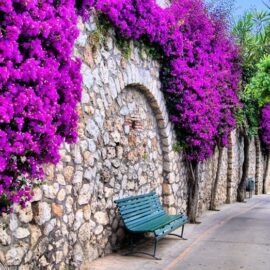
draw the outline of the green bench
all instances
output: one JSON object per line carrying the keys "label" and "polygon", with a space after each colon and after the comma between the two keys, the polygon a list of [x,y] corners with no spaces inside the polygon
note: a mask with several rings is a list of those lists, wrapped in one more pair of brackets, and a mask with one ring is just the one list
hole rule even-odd
{"label": "green bench", "polygon": [[[167,235],[173,235],[181,238],[185,240],[187,239],[183,238],[184,226],[188,222],[188,218],[185,214],[172,215],[168,215],[164,210],[156,193],[152,192],[147,194],[135,196],[117,200],[115,202],[117,206],[122,219],[126,228],[131,234],[131,237],[135,234],[153,233],[154,237],[154,249],[153,254],[143,252],[133,251],[133,236],[131,239],[131,250],[128,254],[140,253],[145,254],[151,256],[156,259],[160,259],[155,256],[156,252],[157,243],[159,240]],[[180,227],[182,227],[181,235],[170,233]]]}

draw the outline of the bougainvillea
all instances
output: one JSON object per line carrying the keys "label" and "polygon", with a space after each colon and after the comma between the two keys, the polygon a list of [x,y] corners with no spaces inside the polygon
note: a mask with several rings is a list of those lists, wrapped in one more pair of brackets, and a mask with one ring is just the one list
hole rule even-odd
{"label": "bougainvillea", "polygon": [[188,159],[193,160],[203,160],[212,155],[215,143],[219,143],[223,146],[227,145],[229,132],[235,127],[234,110],[238,101],[236,91],[239,78],[239,73],[237,65],[237,50],[226,33],[224,24],[216,18],[210,18],[205,9],[202,1],[175,1],[172,8],[177,20],[181,22],[180,29],[183,34],[184,42],[184,54],[176,59],[172,61],[172,66],[171,73],[173,77],[166,90],[170,94],[174,94],[169,97],[170,103],[176,104],[172,118],[176,124],[183,142],[184,141]]}
{"label": "bougainvillea", "polygon": [[270,116],[270,104],[268,104],[262,109],[261,114],[261,119],[260,123],[261,133],[261,137],[265,147],[269,152],[270,148],[270,120],[269,122]]}
{"label": "bougainvillea", "polygon": [[206,10],[202,0],[175,0],[169,8],[165,9],[160,8],[153,0],[121,0],[96,0],[83,0],[79,6],[81,14],[86,18],[93,7],[106,15],[123,37],[135,40],[146,38],[154,45],[160,46],[164,54],[161,74],[165,96],[167,100],[171,115],[171,119],[175,126],[180,141],[185,150],[186,156],[189,160],[202,161],[212,155],[216,143],[227,145],[229,132],[235,127],[234,111],[238,103],[237,93],[236,92],[240,75],[237,60],[237,50],[227,33],[223,22],[210,16]]}
{"label": "bougainvillea", "polygon": [[16,202],[22,205],[30,198],[33,181],[27,180],[42,177],[42,165],[48,163],[56,163],[59,159],[58,149],[63,141],[74,142],[76,138],[76,124],[78,117],[75,109],[81,93],[80,63],[72,58],[72,48],[78,33],[76,26],[77,19],[76,10],[87,20],[94,9],[105,14],[122,37],[135,40],[145,40],[162,51],[161,64],[161,77],[164,91],[172,121],[175,125],[178,136],[189,160],[200,161],[209,157],[212,153],[216,142],[226,146],[228,134],[235,126],[233,112],[238,101],[236,93],[239,73],[237,63],[237,51],[226,32],[221,22],[213,18],[207,13],[202,0],[175,0],[170,8],[164,9],[158,6],[154,0],[4,0],[0,0],[0,57],[1,61],[0,68],[0,195],[3,201]]}
{"label": "bougainvillea", "polygon": [[41,179],[43,175],[42,165],[48,163],[57,163],[59,159],[59,148],[62,141],[72,142],[76,141],[76,133],[77,117],[76,107],[81,95],[81,85],[80,62],[71,58],[74,42],[78,34],[76,26],[77,16],[74,7],[74,0],[61,0],[57,1],[51,0],[42,1],[36,0],[0,0],[0,209],[5,212],[11,203],[18,203],[23,206],[31,197],[31,191],[35,181],[30,179]]}

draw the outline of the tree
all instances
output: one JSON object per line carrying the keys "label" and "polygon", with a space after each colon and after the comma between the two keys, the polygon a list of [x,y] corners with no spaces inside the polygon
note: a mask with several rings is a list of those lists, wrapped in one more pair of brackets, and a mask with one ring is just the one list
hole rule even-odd
{"label": "tree", "polygon": [[263,180],[263,192],[266,193],[266,179],[268,170],[269,162],[270,140],[270,55],[264,57],[257,66],[258,70],[254,77],[252,79],[246,90],[247,95],[251,96],[252,99],[257,101],[259,108],[261,108],[260,119],[260,133],[262,141],[264,147],[265,159],[265,163],[266,163]]}
{"label": "tree", "polygon": [[[256,97],[256,93],[255,86],[251,90],[249,85],[252,81],[253,76],[255,75],[258,69],[257,63],[263,58],[265,54],[269,53],[268,33],[269,29],[269,16],[268,12],[252,11],[254,12],[247,12],[237,23],[234,27],[233,33],[241,50],[242,64],[242,71],[243,69],[242,78],[240,99],[243,105],[243,106],[238,109],[237,114],[238,129],[244,140],[244,161],[242,169],[242,175],[237,193],[237,200],[241,202],[244,201],[245,187],[246,179],[248,175],[249,165],[249,155],[250,141],[254,138],[258,142],[258,135],[260,116],[259,107],[261,101]],[[259,161],[259,148],[256,142],[256,161]],[[255,90],[254,94],[250,93]],[[258,167],[257,163],[256,167]]]}

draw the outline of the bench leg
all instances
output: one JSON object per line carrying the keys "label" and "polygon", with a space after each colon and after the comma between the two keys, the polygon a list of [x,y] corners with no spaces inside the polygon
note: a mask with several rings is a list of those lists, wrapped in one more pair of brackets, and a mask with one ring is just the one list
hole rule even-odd
{"label": "bench leg", "polygon": [[187,240],[187,239],[183,237],[184,229],[184,224],[182,227],[181,235],[176,234],[172,233],[168,234],[171,235],[181,238],[183,240]]}
{"label": "bench leg", "polygon": [[162,259],[155,256],[156,254],[157,243],[158,241],[155,237],[154,245],[154,249],[153,258],[155,258],[156,260],[160,260]]}
{"label": "bench leg", "polygon": [[130,243],[129,252],[124,255],[125,256],[133,255],[134,254],[141,254],[145,255],[150,256],[157,260],[161,260],[161,258],[156,257],[156,253],[157,245],[158,240],[155,237],[154,242],[154,247],[153,254],[145,252],[139,251],[134,251],[134,248],[133,237],[130,238]]}
{"label": "bench leg", "polygon": [[128,247],[129,253],[132,253],[134,248],[133,236],[130,236],[129,243],[129,249]]}

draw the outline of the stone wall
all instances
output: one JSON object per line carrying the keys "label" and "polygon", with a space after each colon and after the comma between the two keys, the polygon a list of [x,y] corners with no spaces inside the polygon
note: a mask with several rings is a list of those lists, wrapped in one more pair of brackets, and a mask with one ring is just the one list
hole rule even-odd
{"label": "stone wall", "polygon": [[[200,191],[198,207],[198,215],[210,208],[210,203],[212,190],[216,176],[218,163],[219,151],[216,147],[214,155],[200,166]],[[221,205],[226,203],[227,197],[227,184],[228,186],[227,180],[228,158],[228,152],[226,148],[223,151],[222,156],[220,176],[218,180],[218,187],[215,201],[217,206]]]}
{"label": "stone wall", "polygon": [[[80,35],[74,49],[74,54],[82,59],[83,89],[82,100],[78,108],[80,119],[78,128],[79,136],[78,143],[74,145],[63,144],[61,151],[62,161],[56,166],[46,166],[46,185],[36,188],[32,204],[23,210],[16,208],[13,214],[3,216],[0,221],[0,260],[10,269],[89,269],[89,263],[98,257],[111,252],[119,247],[125,234],[113,203],[115,199],[154,190],[159,194],[165,208],[172,214],[186,211],[188,177],[183,155],[174,151],[176,140],[174,131],[169,119],[159,79],[159,64],[138,48],[133,46],[130,58],[126,59],[117,46],[112,28],[102,42],[93,42],[92,33],[96,28],[95,21],[85,23],[79,22]],[[217,196],[217,205],[235,201],[238,182],[240,178],[243,159],[243,143],[235,131],[231,137],[231,146],[224,150]],[[211,191],[217,168],[218,150],[216,150],[215,155],[206,162],[200,165],[200,198],[198,206],[199,214],[208,209],[211,195]],[[254,165],[255,145],[252,141],[250,175],[255,177],[256,169]],[[263,168],[260,167],[258,189],[261,193]]]}
{"label": "stone wall", "polygon": [[230,170],[229,171],[230,176],[228,180],[229,184],[229,191],[228,198],[227,202],[231,203],[236,201],[237,195],[237,190],[242,174],[242,167],[244,159],[244,151],[243,138],[240,137],[242,136],[239,136],[238,132],[234,131],[231,135],[231,145],[229,149],[229,152],[231,152],[231,156],[229,162],[231,166]]}
{"label": "stone wall", "polygon": [[74,145],[64,144],[61,150],[62,158],[58,165],[46,167],[46,185],[35,190],[35,196],[31,205],[24,210],[17,209],[14,214],[1,219],[1,260],[9,267],[24,269],[62,269],[66,267],[87,269],[90,261],[119,247],[124,234],[113,200],[121,197],[155,191],[160,195],[164,205],[170,213],[186,210],[186,194],[185,169],[182,163],[182,156],[173,151],[175,136],[167,112],[163,95],[160,90],[159,65],[136,47],[132,49],[130,58],[126,59],[116,45],[113,29],[109,33],[103,43],[93,43],[91,34],[96,28],[94,20],[85,24],[79,23],[81,33],[73,53],[82,59],[83,89],[82,101],[78,108],[80,119],[78,128],[79,138],[78,143]]}

